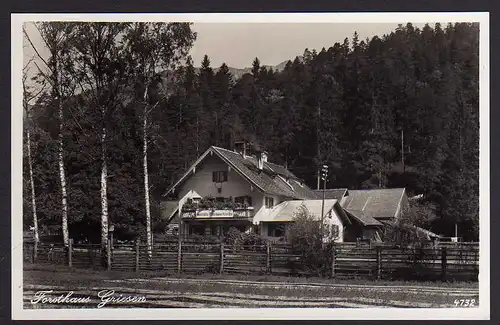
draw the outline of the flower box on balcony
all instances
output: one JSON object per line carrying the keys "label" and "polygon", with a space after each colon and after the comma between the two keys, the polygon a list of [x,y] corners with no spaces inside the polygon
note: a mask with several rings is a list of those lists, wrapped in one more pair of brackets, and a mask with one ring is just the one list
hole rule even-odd
{"label": "flower box on balcony", "polygon": [[248,206],[239,206],[232,209],[235,211],[247,211],[245,210],[253,211],[254,209],[254,207]]}
{"label": "flower box on balcony", "polygon": [[252,217],[254,208],[245,203],[237,202],[233,202],[232,198],[227,198],[222,201],[218,201],[212,197],[206,197],[197,202],[190,199],[187,200],[182,207],[181,212],[183,214],[182,218],[234,218],[232,217],[241,218],[247,218]]}

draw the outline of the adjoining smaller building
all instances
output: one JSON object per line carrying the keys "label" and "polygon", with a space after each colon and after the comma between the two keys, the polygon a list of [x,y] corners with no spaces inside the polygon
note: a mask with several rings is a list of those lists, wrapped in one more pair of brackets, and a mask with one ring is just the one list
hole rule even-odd
{"label": "adjoining smaller building", "polygon": [[254,219],[254,223],[259,224],[259,232],[262,236],[279,238],[285,235],[286,226],[293,222],[295,215],[304,209],[317,220],[321,220],[323,210],[323,219],[330,228],[331,233],[336,234],[336,241],[340,242],[344,241],[345,232],[350,228],[351,220],[342,208],[338,200],[334,199],[327,199],[324,203],[324,207],[322,207],[322,200],[317,199],[315,200],[292,200],[283,202],[274,207],[270,212],[266,214]]}

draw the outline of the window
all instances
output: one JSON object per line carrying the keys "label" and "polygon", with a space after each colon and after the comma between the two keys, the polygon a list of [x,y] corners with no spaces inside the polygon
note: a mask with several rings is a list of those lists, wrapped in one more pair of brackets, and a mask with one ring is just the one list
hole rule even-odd
{"label": "window", "polygon": [[274,198],[270,197],[265,197],[265,207],[268,208],[272,208],[274,205]]}
{"label": "window", "polygon": [[245,204],[245,202],[248,206],[252,206],[252,197],[250,196],[237,196],[239,197],[235,197],[235,203]]}
{"label": "window", "polygon": [[335,224],[332,224],[331,227],[331,235],[335,237],[338,237],[340,234],[339,230],[339,226]]}
{"label": "window", "polygon": [[228,176],[227,171],[214,171],[213,174],[213,182],[220,183],[225,182],[228,180]]}
{"label": "window", "polygon": [[281,223],[269,223],[268,226],[268,236],[273,237],[283,237],[285,234],[285,228],[286,228],[285,224]]}
{"label": "window", "polygon": [[189,234],[192,235],[204,235],[205,233],[205,226],[200,224],[194,224],[189,226]]}

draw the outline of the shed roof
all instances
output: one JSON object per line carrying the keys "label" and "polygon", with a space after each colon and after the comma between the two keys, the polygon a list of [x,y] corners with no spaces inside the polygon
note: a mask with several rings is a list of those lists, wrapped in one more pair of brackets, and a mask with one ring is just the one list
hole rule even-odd
{"label": "shed roof", "polygon": [[375,219],[369,215],[366,214],[362,211],[358,211],[354,210],[344,209],[347,213],[348,215],[354,219],[363,226],[382,226],[383,224]]}
{"label": "shed roof", "polygon": [[[325,194],[325,199],[335,199],[339,201],[347,194],[348,189],[346,188],[340,188],[336,189],[328,189],[324,190]],[[323,198],[323,190],[314,190],[316,194],[319,198]]]}
{"label": "shed roof", "polygon": [[164,220],[170,221],[173,217],[176,212],[177,212],[178,208],[179,201],[162,201],[164,202],[160,202],[161,216]]}
{"label": "shed roof", "polygon": [[[290,201],[286,201],[279,204],[272,208],[270,212],[266,214],[262,214],[257,221],[264,222],[289,222],[293,221],[296,215],[300,210],[301,207],[305,207],[309,213],[318,219],[321,218],[322,200],[292,200]],[[334,208],[339,212],[342,218],[347,219],[337,200],[334,199],[330,200],[325,200],[324,209],[324,217]]]}
{"label": "shed roof", "polygon": [[344,209],[351,211],[355,214],[369,216],[375,218],[388,219],[396,217],[396,214],[402,202],[405,192],[405,188],[395,188],[391,189],[380,189],[358,190],[349,190],[349,194],[346,198],[342,205]]}

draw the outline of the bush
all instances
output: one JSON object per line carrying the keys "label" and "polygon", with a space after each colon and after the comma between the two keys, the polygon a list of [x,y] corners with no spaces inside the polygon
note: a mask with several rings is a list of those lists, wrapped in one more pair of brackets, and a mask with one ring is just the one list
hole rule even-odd
{"label": "bush", "polygon": [[257,234],[253,233],[245,233],[240,231],[234,227],[231,227],[228,231],[224,238],[224,242],[229,245],[233,246],[237,249],[241,249],[244,246],[262,246],[266,245],[267,241],[265,238],[263,238]]}
{"label": "bush", "polygon": [[218,237],[216,236],[211,235],[207,235],[191,234],[188,239],[184,240],[187,242],[196,243],[202,243],[200,244],[207,243],[217,243],[220,241]]}
{"label": "bush", "polygon": [[241,234],[242,234],[239,230],[234,227],[230,227],[227,233],[224,238],[224,242],[230,245],[238,245],[241,239]]}
{"label": "bush", "polygon": [[304,269],[316,275],[324,275],[329,273],[331,263],[333,246],[338,234],[332,232],[327,223],[321,224],[321,220],[319,220],[309,212],[305,206],[301,206],[299,210],[294,217],[294,221],[292,225],[288,226],[286,230],[286,237],[288,242],[292,245],[292,249],[295,254],[301,255]]}

